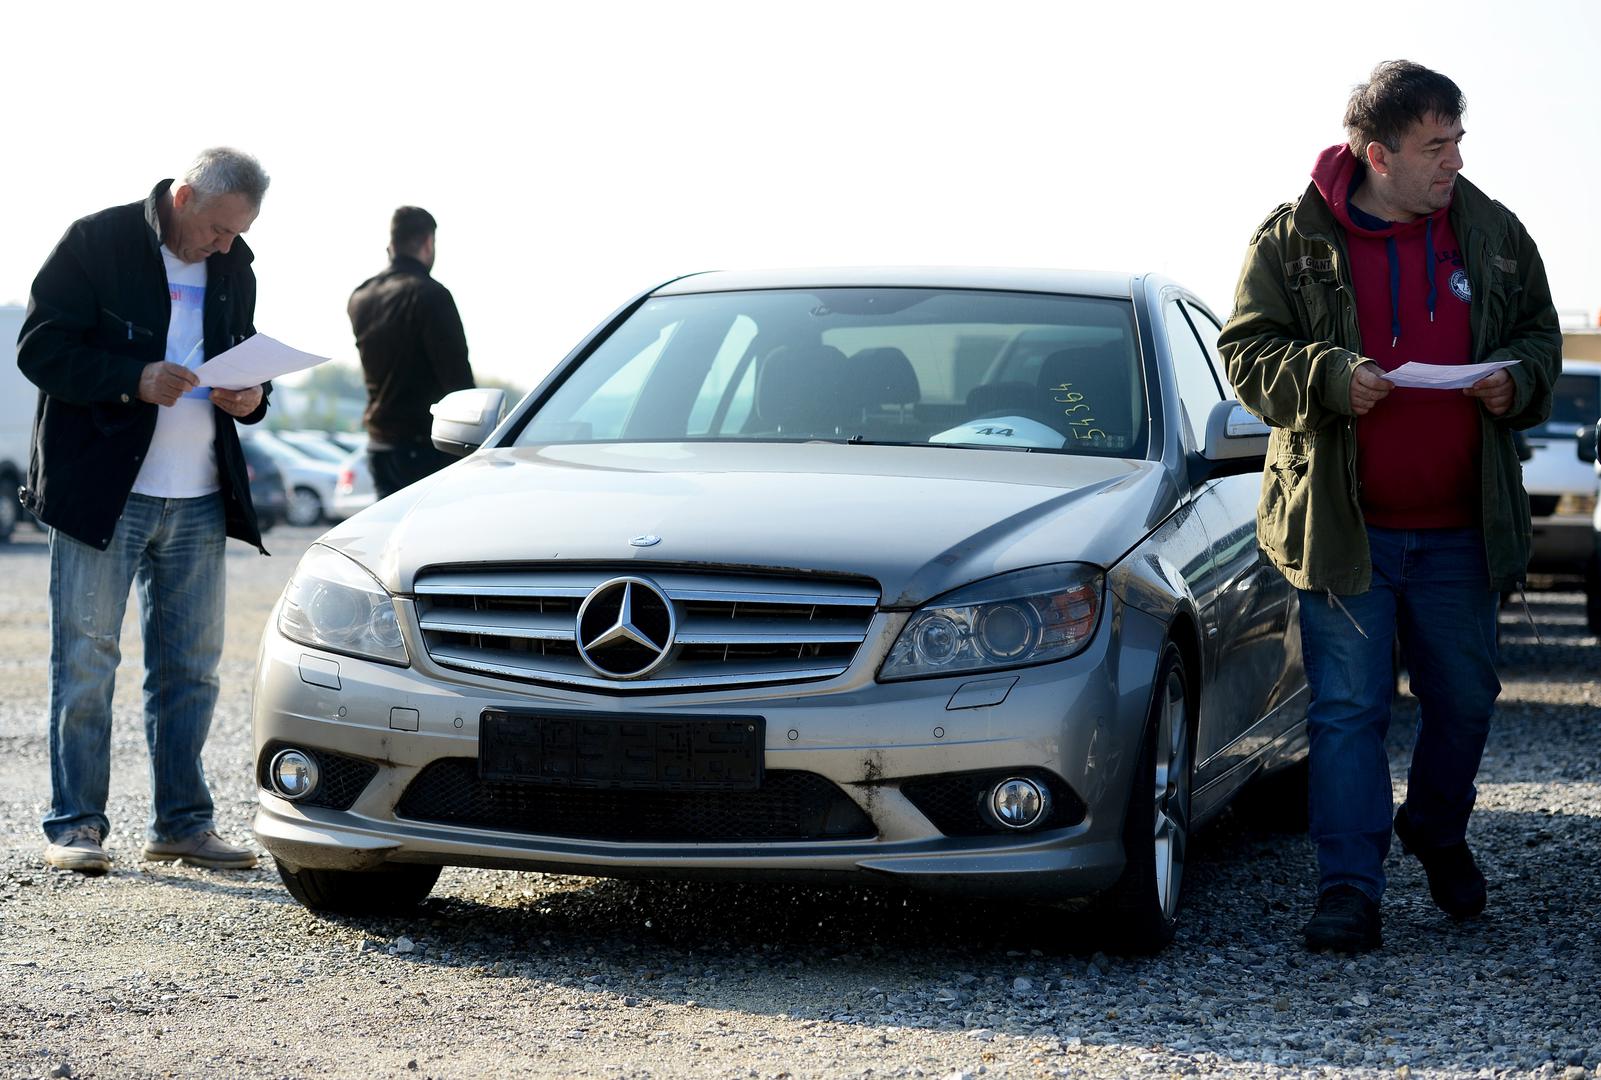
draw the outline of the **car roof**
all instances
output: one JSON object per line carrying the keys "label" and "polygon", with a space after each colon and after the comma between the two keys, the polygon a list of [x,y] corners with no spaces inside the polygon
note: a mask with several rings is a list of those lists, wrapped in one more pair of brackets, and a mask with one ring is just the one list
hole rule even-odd
{"label": "car roof", "polygon": [[711,292],[774,289],[872,287],[967,289],[1037,292],[1129,299],[1139,275],[1115,272],[1014,268],[966,267],[845,267],[837,268],[781,269],[701,272],[680,277],[656,289],[652,295],[678,295]]}
{"label": "car roof", "polygon": [[1601,375],[1601,360],[1597,360],[1563,357],[1561,374],[1578,374]]}

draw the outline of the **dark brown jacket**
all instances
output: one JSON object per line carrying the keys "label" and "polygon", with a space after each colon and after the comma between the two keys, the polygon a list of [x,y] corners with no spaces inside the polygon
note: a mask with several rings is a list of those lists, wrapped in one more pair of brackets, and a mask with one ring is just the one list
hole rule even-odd
{"label": "dark brown jacket", "polygon": [[386,270],[361,284],[352,294],[347,308],[364,372],[369,401],[364,420],[374,448],[429,442],[431,423],[429,407],[447,393],[474,386],[462,322],[449,290],[431,278],[428,268],[411,257],[397,256]]}

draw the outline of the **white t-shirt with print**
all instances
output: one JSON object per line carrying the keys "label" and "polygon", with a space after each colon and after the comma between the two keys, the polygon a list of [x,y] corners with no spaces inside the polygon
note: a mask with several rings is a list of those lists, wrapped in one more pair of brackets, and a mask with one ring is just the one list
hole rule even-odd
{"label": "white t-shirt with print", "polygon": [[[212,494],[220,489],[214,441],[215,421],[208,388],[197,387],[170,406],[158,407],[157,424],[150,447],[132,488],[135,493],[164,498],[191,498]],[[194,370],[204,361],[203,317],[207,278],[205,261],[187,265],[164,246],[160,249],[166,270],[171,306],[165,360]]]}

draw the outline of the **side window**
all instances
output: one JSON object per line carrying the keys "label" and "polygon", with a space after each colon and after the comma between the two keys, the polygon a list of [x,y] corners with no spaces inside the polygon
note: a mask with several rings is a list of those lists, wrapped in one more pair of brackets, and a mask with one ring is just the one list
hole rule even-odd
{"label": "side window", "polygon": [[1185,427],[1189,445],[1199,447],[1200,441],[1196,436],[1197,428],[1204,425],[1213,405],[1223,398],[1206,350],[1197,337],[1177,300],[1170,300],[1163,304],[1163,309],[1179,396],[1185,416]]}
{"label": "side window", "polygon": [[1206,311],[1186,301],[1183,306],[1195,331],[1207,353],[1215,376],[1226,397],[1235,396],[1228,378],[1226,367],[1217,348],[1217,341],[1221,328]]}

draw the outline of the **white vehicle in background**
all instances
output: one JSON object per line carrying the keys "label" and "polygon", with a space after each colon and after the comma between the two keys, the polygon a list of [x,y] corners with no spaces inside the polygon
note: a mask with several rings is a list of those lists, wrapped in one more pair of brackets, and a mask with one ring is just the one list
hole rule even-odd
{"label": "white vehicle in background", "polygon": [[243,434],[273,458],[283,475],[289,499],[286,517],[287,524],[299,527],[312,526],[323,522],[333,501],[339,473],[339,465],[312,456],[302,449],[269,431],[257,430]]}
{"label": "white vehicle in background", "polygon": [[1551,415],[1545,423],[1526,431],[1533,456],[1523,464],[1524,485],[1529,495],[1533,536],[1529,570],[1539,573],[1577,575],[1585,572],[1594,555],[1594,532],[1592,521],[1597,509],[1598,480],[1593,468],[1576,451],[1581,428],[1595,423],[1601,411],[1601,361],[1577,359],[1566,358],[1554,389]]}
{"label": "white vehicle in background", "polygon": [[9,360],[0,364],[0,542],[8,541],[22,516],[17,490],[25,478],[30,446],[32,422],[37,402],[37,390],[18,368],[15,357],[15,345],[25,312],[21,306],[0,306],[0,339],[7,343],[4,354]]}
{"label": "white vehicle in background", "polygon": [[343,521],[376,502],[376,493],[365,448],[348,453],[341,463],[333,499],[328,508],[328,516],[335,521]]}

